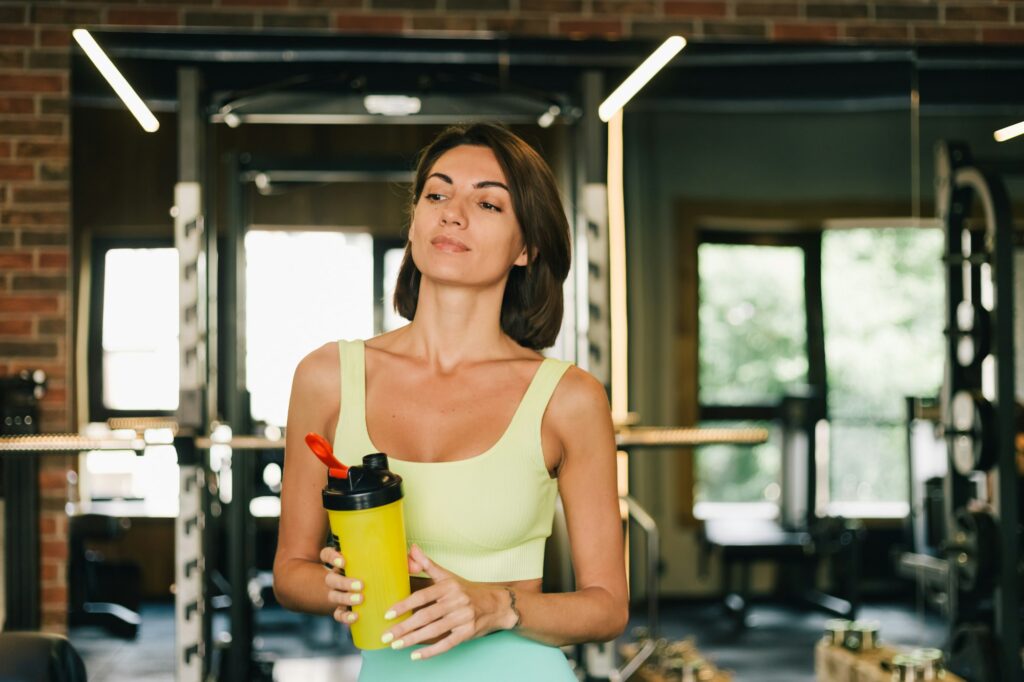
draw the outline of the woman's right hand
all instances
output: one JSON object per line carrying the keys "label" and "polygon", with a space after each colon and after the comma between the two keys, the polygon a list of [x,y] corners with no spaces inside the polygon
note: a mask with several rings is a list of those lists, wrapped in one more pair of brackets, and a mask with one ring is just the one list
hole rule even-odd
{"label": "woman's right hand", "polygon": [[331,604],[336,606],[333,612],[333,617],[339,622],[351,625],[357,620],[358,614],[351,610],[352,605],[362,603],[363,597],[363,585],[361,581],[341,574],[345,564],[344,557],[334,547],[326,547],[321,550],[320,557],[321,561],[330,568],[325,576],[325,582],[329,590],[328,597]]}

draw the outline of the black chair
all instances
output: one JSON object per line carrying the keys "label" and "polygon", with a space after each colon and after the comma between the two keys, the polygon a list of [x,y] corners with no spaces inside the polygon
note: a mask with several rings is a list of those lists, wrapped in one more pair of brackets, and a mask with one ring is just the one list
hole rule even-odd
{"label": "black chair", "polygon": [[122,638],[136,639],[140,625],[139,606],[141,592],[141,570],[136,562],[107,560],[101,553],[87,548],[87,542],[116,540],[131,526],[128,519],[96,514],[87,514],[70,517],[69,592],[69,625],[97,625]]}
{"label": "black chair", "polygon": [[87,682],[87,678],[85,666],[79,654],[66,638],[58,635],[33,632],[1,632],[0,637],[0,682]]}
{"label": "black chair", "polygon": [[[756,561],[768,561],[777,564],[787,591],[801,601],[824,609],[841,617],[854,618],[859,604],[859,550],[863,535],[861,525],[837,517],[817,518],[814,507],[816,478],[814,438],[815,426],[819,418],[816,399],[810,394],[786,397],[780,405],[779,419],[783,428],[782,461],[783,492],[779,519],[708,519],[702,525],[699,532],[700,572],[707,576],[709,554],[719,553],[722,571],[721,583],[723,603],[737,626],[745,627],[750,591],[750,565]],[[820,592],[815,588],[817,564],[824,556],[841,556],[845,559],[840,564],[844,574],[844,598]],[[736,566],[740,574],[738,582],[732,581]]]}

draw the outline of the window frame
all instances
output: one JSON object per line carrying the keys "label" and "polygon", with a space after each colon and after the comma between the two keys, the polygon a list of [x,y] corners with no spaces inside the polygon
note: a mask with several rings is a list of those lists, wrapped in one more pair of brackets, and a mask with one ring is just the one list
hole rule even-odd
{"label": "window frame", "polygon": [[90,269],[89,316],[87,338],[87,386],[89,421],[105,421],[115,418],[148,417],[172,417],[178,410],[126,410],[107,407],[103,402],[104,385],[102,340],[103,334],[105,279],[105,261],[107,252],[117,249],[175,248],[174,238],[96,237],[91,240]]}
{"label": "window frame", "polygon": [[[696,234],[696,249],[705,244],[775,247],[794,247],[802,250],[804,265],[804,301],[806,328],[806,353],[808,365],[806,385],[812,388],[812,410],[827,419],[827,372],[825,352],[821,259],[823,230],[819,228],[794,230],[732,229],[707,228],[699,225]],[[753,403],[746,405],[727,405],[707,404],[700,401],[699,379],[697,385],[697,418],[699,423],[711,421],[776,421],[780,418],[779,403]],[[815,476],[810,476],[808,515],[814,514],[816,497]],[[761,502],[735,502],[721,504],[738,507]],[[814,438],[809,438],[812,460],[814,455]],[[697,300],[699,301],[700,277],[697,273]],[[700,361],[698,344],[697,372],[699,377]],[[700,320],[697,313],[697,334],[699,339]],[[735,223],[742,226],[744,219],[737,219]],[[695,494],[689,502],[696,506]]]}

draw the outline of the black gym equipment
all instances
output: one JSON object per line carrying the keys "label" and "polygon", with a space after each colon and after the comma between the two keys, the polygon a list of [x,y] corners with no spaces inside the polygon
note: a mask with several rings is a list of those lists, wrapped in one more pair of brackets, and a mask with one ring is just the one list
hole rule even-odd
{"label": "black gym equipment", "polygon": [[[1021,595],[1019,479],[1016,457],[1017,408],[1015,394],[1013,317],[1014,307],[1014,232],[1009,199],[1001,177],[984,163],[974,161],[966,144],[942,141],[936,148],[936,210],[945,227],[947,300],[946,321],[947,350],[946,377],[942,394],[942,416],[950,464],[943,486],[946,572],[933,564],[933,584],[945,578],[950,626],[950,670],[976,682],[1017,681],[1024,679],[1021,661],[1020,599]],[[995,484],[991,500],[982,498],[972,477],[989,475]],[[973,203],[980,202],[984,220],[971,222]],[[995,363],[993,372],[982,371],[985,363]],[[1024,173],[1024,168],[1003,168],[1015,174]],[[992,296],[982,295],[989,284]]]}

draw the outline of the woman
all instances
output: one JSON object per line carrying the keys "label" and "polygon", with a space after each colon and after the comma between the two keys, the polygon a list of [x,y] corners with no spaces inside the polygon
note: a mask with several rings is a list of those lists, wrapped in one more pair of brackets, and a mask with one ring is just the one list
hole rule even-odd
{"label": "woman", "polygon": [[[570,232],[550,169],[534,150],[503,127],[479,124],[445,130],[421,155],[415,177],[409,238],[395,296],[396,308],[411,324],[367,341],[330,343],[305,356],[295,372],[289,409],[279,542],[274,569],[275,594],[285,607],[353,622],[366,576],[343,575],[344,557],[323,545],[328,529],[320,497],[325,470],[307,450],[302,438],[310,431],[334,435],[334,451],[345,464],[358,463],[365,453],[387,452],[391,470],[403,477],[412,595],[392,607],[395,616],[414,612],[384,635],[391,648],[364,652],[360,680],[575,680],[558,645],[615,639],[627,625],[628,611],[616,477],[614,437],[605,388],[586,372],[536,352],[554,343],[562,318],[562,285],[569,271]],[[544,540],[550,534],[556,489],[565,508],[577,588],[573,593],[541,593]]]}

